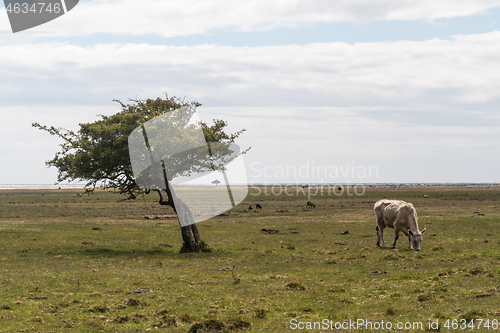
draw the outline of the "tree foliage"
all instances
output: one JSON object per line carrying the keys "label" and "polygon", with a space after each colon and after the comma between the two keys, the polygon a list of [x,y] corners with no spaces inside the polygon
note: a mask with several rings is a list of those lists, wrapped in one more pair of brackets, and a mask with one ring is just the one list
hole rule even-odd
{"label": "tree foliage", "polygon": [[[76,132],[61,128],[34,123],[32,126],[48,132],[52,135],[60,137],[63,141],[60,145],[61,150],[55,154],[54,158],[46,162],[46,166],[55,166],[58,170],[57,183],[79,181],[86,181],[85,193],[90,194],[99,186],[115,190],[121,194],[127,194],[129,198],[133,198],[142,193],[149,193],[149,190],[141,188],[134,182],[128,147],[128,135],[137,127],[151,119],[184,106],[201,106],[199,102],[184,102],[175,97],[163,99],[131,100],[127,104],[117,100],[113,100],[120,104],[121,111],[111,116],[100,115],[101,119],[88,123],[79,123],[80,129]],[[207,143],[215,142],[227,144],[233,143],[245,129],[234,133],[226,133],[227,121],[214,119],[212,125],[201,123]]]}

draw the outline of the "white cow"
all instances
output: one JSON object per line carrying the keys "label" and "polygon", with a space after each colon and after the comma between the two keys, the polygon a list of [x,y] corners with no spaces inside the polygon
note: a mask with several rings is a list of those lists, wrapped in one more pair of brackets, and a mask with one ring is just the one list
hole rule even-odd
{"label": "white cow", "polygon": [[400,200],[392,200],[382,199],[375,203],[374,207],[377,223],[377,246],[387,247],[384,241],[383,231],[386,227],[393,228],[395,233],[394,240],[391,246],[394,249],[401,230],[408,238],[409,240],[409,248],[411,251],[412,247],[416,251],[420,251],[420,244],[423,240],[422,235],[426,230],[426,227],[420,232],[418,228],[418,219],[416,211],[413,205]]}

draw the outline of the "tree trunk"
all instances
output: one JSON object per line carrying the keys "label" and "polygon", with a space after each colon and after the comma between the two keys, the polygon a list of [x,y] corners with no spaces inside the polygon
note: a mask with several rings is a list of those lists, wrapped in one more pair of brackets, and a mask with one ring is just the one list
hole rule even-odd
{"label": "tree trunk", "polygon": [[202,243],[198,230],[194,221],[194,217],[189,207],[182,201],[176,198],[179,207],[174,208],[178,216],[179,220],[183,220],[189,224],[181,227],[181,231],[184,243],[181,249],[181,253],[188,252],[200,252]]}
{"label": "tree trunk", "polygon": [[191,225],[187,226],[181,227],[181,232],[184,243],[181,249],[181,252],[199,252],[199,248],[193,237],[191,227]]}
{"label": "tree trunk", "polygon": [[192,224],[191,226],[191,230],[194,237],[195,242],[198,244],[200,244],[202,242],[197,228],[196,224]]}
{"label": "tree trunk", "polygon": [[167,187],[169,189],[166,190],[168,197],[168,201],[164,201],[160,190],[156,191],[160,194],[160,205],[168,205],[172,207],[177,215],[179,220],[188,221],[188,225],[184,226],[181,226],[181,234],[184,242],[181,248],[180,253],[208,251],[207,245],[202,241],[198,230],[195,222],[194,221],[194,217],[188,205],[181,200],[176,197],[176,201],[181,204],[176,206],[174,203],[174,199],[175,193]]}

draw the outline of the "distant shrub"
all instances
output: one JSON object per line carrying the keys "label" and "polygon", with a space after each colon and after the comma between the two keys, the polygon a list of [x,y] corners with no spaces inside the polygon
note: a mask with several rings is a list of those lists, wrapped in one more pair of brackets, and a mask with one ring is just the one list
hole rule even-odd
{"label": "distant shrub", "polygon": [[140,312],[138,313],[136,313],[132,314],[130,318],[133,322],[138,323],[142,320],[148,319],[147,318],[147,314]]}
{"label": "distant shrub", "polygon": [[68,328],[74,328],[75,326],[75,321],[78,321],[75,319],[73,319],[69,321],[65,320],[62,320],[61,322],[63,325],[63,327]]}
{"label": "distant shrub", "polygon": [[170,313],[173,311],[170,309],[162,309],[158,311],[157,310],[156,315],[162,316],[163,315],[165,315]]}
{"label": "distant shrub", "polygon": [[251,327],[251,323],[240,318],[236,318],[238,319],[232,320],[228,323],[228,328],[231,330],[245,330],[250,328]]}
{"label": "distant shrub", "polygon": [[164,316],[161,320],[160,322],[154,324],[153,326],[161,328],[173,327],[177,327],[178,326],[177,319],[176,320],[175,316]]}
{"label": "distant shrub", "polygon": [[440,319],[444,319],[446,317],[442,312],[438,311],[434,313],[433,316],[435,318]]}
{"label": "distant shrub", "polygon": [[127,306],[139,306],[141,303],[137,300],[135,298],[131,298],[127,300],[125,301],[127,302],[125,302]]}
{"label": "distant shrub", "polygon": [[398,260],[399,258],[400,257],[394,254],[389,254],[385,256],[384,259],[387,260]]}
{"label": "distant shrub", "polygon": [[192,320],[189,314],[187,313],[183,313],[185,314],[180,315],[180,320],[183,322],[188,323],[192,321]]}
{"label": "distant shrub", "polygon": [[226,330],[226,326],[224,323],[217,319],[211,319],[201,322],[197,322],[190,326],[189,333],[200,333],[219,332],[223,332]]}
{"label": "distant shrub", "polygon": [[129,317],[126,315],[123,315],[119,316],[114,320],[118,323],[124,323],[129,321]]}
{"label": "distant shrub", "polygon": [[386,310],[387,315],[391,316],[395,315],[396,311],[393,307],[391,307]]}
{"label": "distant shrub", "polygon": [[302,284],[298,282],[289,282],[285,287],[285,289],[292,290],[306,290],[306,287]]}
{"label": "distant shrub", "polygon": [[418,295],[418,298],[417,298],[419,302],[421,302],[428,301],[432,299],[431,295],[427,293],[422,294]]}
{"label": "distant shrub", "polygon": [[96,312],[103,313],[107,311],[108,309],[109,308],[105,305],[101,304],[97,305],[95,305],[90,307],[88,310],[88,311],[93,313]]}
{"label": "distant shrub", "polygon": [[341,286],[334,286],[328,289],[329,292],[335,292],[337,293],[342,292],[346,292],[347,290]]}
{"label": "distant shrub", "polygon": [[460,319],[464,319],[467,321],[474,320],[482,318],[484,318],[486,315],[478,310],[472,310],[460,316]]}
{"label": "distant shrub", "polygon": [[267,309],[261,308],[255,308],[255,316],[258,318],[262,319],[266,317],[266,315]]}
{"label": "distant shrub", "polygon": [[476,267],[471,269],[470,268],[469,273],[474,276],[487,273],[487,270],[483,270],[485,269],[478,267]]}

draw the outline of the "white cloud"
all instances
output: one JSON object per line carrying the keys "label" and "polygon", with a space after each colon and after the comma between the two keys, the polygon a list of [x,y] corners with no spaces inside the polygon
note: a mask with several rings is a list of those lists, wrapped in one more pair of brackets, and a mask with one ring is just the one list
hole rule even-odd
{"label": "white cloud", "polygon": [[1,68],[0,95],[5,104],[19,104],[28,93],[33,103],[45,103],[48,97],[54,104],[56,95],[61,103],[79,103],[83,100],[100,104],[107,103],[113,98],[141,97],[164,92],[184,95],[212,105],[251,105],[384,106],[454,107],[468,103],[492,103],[498,100],[500,88],[500,69],[497,58],[500,53],[500,31],[481,35],[457,36],[450,41],[436,40],[413,42],[407,41],[357,44],[335,43],[240,48],[227,46],[205,45],[189,47],[153,46],[146,44],[117,44],[82,47],[65,44],[20,44],[0,47]]}
{"label": "white cloud", "polygon": [[363,0],[341,1],[317,0],[255,0],[251,1],[235,0],[173,0],[169,1],[157,0],[144,0],[140,2],[129,0],[95,0],[81,3],[65,16],[35,29],[40,30],[54,30],[63,35],[78,35],[96,33],[111,33],[141,35],[146,34],[156,34],[164,37],[183,36],[208,32],[219,29],[245,31],[264,30],[279,26],[285,27],[318,22],[350,21],[357,22],[380,20],[430,20],[478,14],[500,5],[499,0],[443,0],[439,1],[427,0],[379,0],[369,1]]}
{"label": "white cloud", "polygon": [[276,46],[245,48],[210,45],[187,47],[155,46],[144,44],[77,46],[69,44],[21,44],[0,46],[0,99],[2,103],[0,114],[5,128],[0,136],[0,151],[3,161],[0,183],[6,183],[13,179],[26,179],[35,165],[42,170],[44,161],[52,157],[58,145],[29,127],[32,121],[66,127],[96,119],[96,114],[116,112],[120,109],[110,99],[134,97],[151,98],[166,92],[198,100],[205,105],[199,110],[205,120],[217,117],[228,120],[234,130],[244,127],[248,129],[240,142],[243,147],[253,146],[246,159],[268,165],[301,165],[307,161],[315,161],[316,165],[377,165],[380,171],[380,178],[374,181],[499,181],[497,167],[500,153],[498,106],[500,86],[500,68],[497,63],[500,52],[500,31],[482,35],[458,36],[448,41],[361,43],[352,45],[340,43]]}

